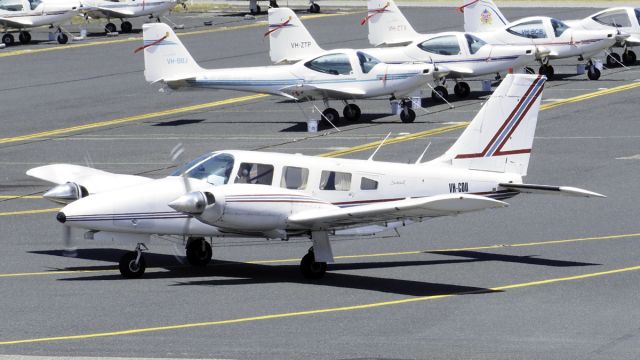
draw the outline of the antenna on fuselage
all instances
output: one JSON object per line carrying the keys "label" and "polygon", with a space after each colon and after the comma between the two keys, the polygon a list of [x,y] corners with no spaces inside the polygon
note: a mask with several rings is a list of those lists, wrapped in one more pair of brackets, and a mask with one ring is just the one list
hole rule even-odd
{"label": "antenna on fuselage", "polygon": [[372,161],[375,155],[378,151],[384,144],[387,139],[388,139],[391,134],[391,132],[390,131],[387,135],[381,142],[373,153],[368,159],[368,161]]}
{"label": "antenna on fuselage", "polygon": [[415,164],[420,164],[424,156],[428,150],[431,144],[431,142],[429,142],[429,143],[419,157],[416,161]]}

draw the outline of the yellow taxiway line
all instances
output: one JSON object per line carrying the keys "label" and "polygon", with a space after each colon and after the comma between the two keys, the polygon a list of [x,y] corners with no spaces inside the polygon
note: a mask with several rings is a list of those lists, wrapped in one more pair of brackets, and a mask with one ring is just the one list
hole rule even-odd
{"label": "yellow taxiway line", "polygon": [[451,298],[455,296],[491,292],[499,292],[507,290],[566,282],[631,272],[640,270],[640,266],[630,266],[632,267],[621,268],[604,271],[564,277],[560,277],[498,286],[492,288],[461,292],[454,292],[446,294],[416,297],[408,297],[390,301],[376,302],[345,306],[315,309],[294,312],[280,313],[213,321],[162,326],[130,329],[107,332],[101,332],[64,336],[46,337],[27,339],[0,341],[0,345],[12,345],[30,343],[54,342],[120,336],[144,333],[208,327],[233,324],[317,315],[321,314],[345,312],[362,310],[422,302],[447,298]]}
{"label": "yellow taxiway line", "polygon": [[[640,237],[640,233],[634,233],[630,234],[621,234],[558,240],[552,240],[513,244],[500,244],[459,248],[432,249],[398,252],[377,253],[335,256],[336,260],[380,257],[389,257],[409,255],[415,255],[427,253],[472,251],[492,249],[503,249],[517,247],[543,246],[548,245],[566,244],[590,241],[601,241],[627,239]],[[93,270],[59,270],[35,272],[13,273],[0,274],[0,278],[60,275],[84,273],[111,272],[118,271],[115,267],[113,269]],[[243,262],[246,264],[271,264],[299,262],[300,258],[293,258],[289,259],[263,260],[249,261]]]}
{"label": "yellow taxiway line", "polygon": [[59,208],[49,208],[45,209],[25,210],[21,211],[1,212],[0,213],[0,217],[4,216],[27,215],[45,213],[58,211],[61,209]]}
{"label": "yellow taxiway line", "polygon": [[0,199],[41,199],[44,198],[40,195],[0,195]]}
{"label": "yellow taxiway line", "polygon": [[[104,45],[132,42],[142,40],[142,36],[137,36],[135,37],[130,37],[110,40],[87,42],[83,43],[66,45],[37,49],[23,49],[4,52],[0,52],[0,58],[15,56],[36,54],[41,53],[81,48]],[[263,27],[266,29],[267,21],[261,20],[254,23],[234,26],[225,26],[202,30],[198,30],[183,32],[176,34],[180,37],[230,31]],[[330,14],[319,14],[302,16],[301,19],[306,20],[325,17],[342,16],[356,14],[363,11],[358,11],[356,12],[349,12]]]}

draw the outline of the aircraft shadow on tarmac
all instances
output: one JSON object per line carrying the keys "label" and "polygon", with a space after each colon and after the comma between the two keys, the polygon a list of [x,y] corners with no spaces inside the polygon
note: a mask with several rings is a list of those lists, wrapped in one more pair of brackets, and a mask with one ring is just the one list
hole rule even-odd
{"label": "aircraft shadow on tarmac", "polygon": [[170,126],[174,127],[177,126],[186,125],[197,124],[202,122],[206,120],[204,119],[178,119],[180,120],[175,120],[163,122],[159,122],[152,125],[152,126],[161,127],[165,127]]}
{"label": "aircraft shadow on tarmac", "polygon": [[[196,268],[181,264],[176,256],[163,254],[145,253],[145,258],[148,266],[164,268],[169,271],[150,271],[144,275],[144,279],[191,279],[205,276],[211,279],[201,280],[180,281],[171,286],[228,286],[273,283],[292,283],[307,284],[312,283],[317,285],[373,291],[411,296],[430,296],[448,294],[475,294],[497,292],[491,289],[449,284],[434,283],[340,273],[334,271],[367,270],[406,267],[428,266],[495,261],[559,267],[590,266],[599,264],[547,259],[530,256],[518,256],[469,251],[451,251],[449,252],[425,252],[431,254],[463,257],[467,259],[422,260],[375,262],[338,263],[329,265],[329,271],[323,279],[315,281],[304,279],[300,273],[297,264],[275,265],[254,264],[219,260],[214,259],[212,265],[204,268]],[[119,249],[79,249],[75,256],[80,259],[111,262],[116,262],[127,251]],[[118,274],[113,273],[104,275],[97,275],[60,279],[64,281],[126,281]],[[114,266],[101,266],[69,267],[55,270],[75,271],[90,270],[117,270]],[[64,256],[64,251],[60,250],[32,251],[31,253],[55,256]]]}

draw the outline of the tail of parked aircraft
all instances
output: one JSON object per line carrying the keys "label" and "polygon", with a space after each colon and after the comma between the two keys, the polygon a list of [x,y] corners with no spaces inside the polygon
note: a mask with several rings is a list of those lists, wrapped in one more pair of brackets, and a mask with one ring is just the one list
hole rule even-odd
{"label": "tail of parked aircraft", "polygon": [[145,73],[145,79],[151,83],[162,81],[168,82],[193,77],[197,72],[202,70],[170,27],[163,23],[151,23],[142,25],[144,46],[137,48],[135,52],[144,51]]}
{"label": "tail of parked aircraft", "polygon": [[367,0],[368,13],[367,16],[361,20],[361,25],[368,24],[369,33],[368,38],[370,43],[375,46],[384,45],[392,45],[406,43],[410,42],[412,38],[416,37],[419,35],[404,16],[396,5],[393,0]]}
{"label": "tail of parked aircraft", "polygon": [[541,100],[541,94],[547,77],[541,75],[509,74],[502,82],[455,143],[445,154],[432,161],[446,163],[458,168],[488,171],[516,173],[525,176],[527,171]]}
{"label": "tail of parked aircraft", "polygon": [[288,8],[280,7],[282,8],[271,8],[268,12],[268,26],[269,30],[265,33],[265,37],[269,37],[270,45],[270,57],[273,63],[294,62],[311,55],[323,51],[293,11]]}
{"label": "tail of parked aircraft", "polygon": [[464,13],[464,28],[466,32],[486,32],[495,30],[503,27],[509,24],[509,22],[492,0],[465,0],[465,5],[461,6],[458,10]]}

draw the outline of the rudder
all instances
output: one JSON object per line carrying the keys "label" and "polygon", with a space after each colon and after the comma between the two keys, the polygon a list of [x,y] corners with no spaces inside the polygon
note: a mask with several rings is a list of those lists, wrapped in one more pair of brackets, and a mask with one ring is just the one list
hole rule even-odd
{"label": "rudder", "polygon": [[142,25],[144,45],[135,51],[144,51],[145,74],[145,78],[148,82],[153,83],[160,81],[173,81],[193,77],[197,72],[202,70],[189,53],[177,36],[169,26],[163,23],[152,23]]}
{"label": "rudder", "polygon": [[414,29],[396,5],[393,0],[367,0],[368,15],[361,21],[361,25],[368,24],[368,37],[370,44],[375,46],[386,45],[391,45],[407,43],[419,35]]}
{"label": "rudder", "polygon": [[323,51],[294,12],[288,8],[281,7],[279,8],[271,8],[268,12],[268,23],[269,30],[265,33],[265,37],[269,36],[270,50],[269,55],[273,63],[291,62],[295,62],[313,54],[318,53]]}
{"label": "rudder", "polygon": [[466,32],[489,32],[503,27],[509,24],[509,22],[492,0],[467,0],[465,4],[457,9],[464,13],[464,28]]}

